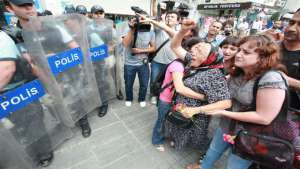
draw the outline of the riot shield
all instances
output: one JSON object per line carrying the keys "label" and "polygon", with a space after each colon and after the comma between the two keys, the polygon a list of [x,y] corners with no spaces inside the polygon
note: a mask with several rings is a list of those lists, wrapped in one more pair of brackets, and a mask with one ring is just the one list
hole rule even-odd
{"label": "riot shield", "polygon": [[28,155],[21,146],[20,146],[6,129],[5,130],[1,124],[0,127],[0,136],[1,134],[0,141],[0,169],[31,169],[35,166],[32,165],[33,163]]}
{"label": "riot shield", "polygon": [[63,107],[63,111],[57,113],[67,126],[73,127],[77,121],[100,105],[101,103],[98,91],[92,64],[89,57],[89,52],[86,28],[86,20],[82,15],[72,14],[73,15],[51,16],[31,18],[29,24],[25,26],[23,33],[26,46],[35,64],[44,72],[44,76],[51,77],[45,85],[46,90],[52,91],[52,89],[58,88],[57,98],[61,100]]}
{"label": "riot shield", "polygon": [[[13,147],[18,147],[18,151],[23,154],[21,158],[30,157],[29,160],[27,158],[23,160],[31,164],[31,166],[38,166],[40,161],[48,157],[59,144],[72,137],[72,131],[62,123],[59,117],[57,117],[56,112],[61,112],[62,108],[58,100],[55,99],[52,94],[57,92],[49,93],[44,88],[40,80],[35,78],[30,79],[25,77],[13,83],[10,83],[6,89],[0,93],[0,120],[1,138],[3,137],[2,133],[6,132],[6,135],[10,135],[10,142],[14,143]],[[49,101],[45,101],[47,96]],[[10,157],[6,157],[11,161]],[[18,76],[16,73],[14,76]]]}
{"label": "riot shield", "polygon": [[[26,51],[18,52],[16,46],[15,49],[11,48],[4,49],[14,53],[15,70],[14,73],[7,83],[0,89],[0,138],[4,143],[0,144],[1,154],[12,148],[11,154],[20,154],[20,162],[23,161],[33,166],[37,166],[41,160],[45,160],[46,156],[49,157],[56,147],[67,139],[71,138],[72,134],[71,129],[65,126],[55,112],[62,112],[62,104],[55,96],[59,91],[54,89],[50,92],[46,90],[42,82],[47,83],[51,77],[45,76],[39,76],[43,74],[43,72],[38,70],[32,63],[32,60]],[[15,160],[13,156],[9,155],[5,157],[5,161],[13,161]],[[4,168],[8,168],[11,167],[11,162],[6,163]],[[18,45],[23,46],[21,41],[14,42],[20,44]],[[6,47],[5,43],[1,43],[1,47]],[[9,138],[9,142],[4,140]],[[9,43],[7,38],[5,42]],[[4,165],[1,161],[1,167]],[[10,58],[2,58],[6,60]],[[7,147],[13,147],[8,149]]]}
{"label": "riot shield", "polygon": [[119,39],[119,40],[116,44],[114,52],[115,53],[116,61],[116,73],[115,77],[116,85],[117,92],[121,92],[124,93],[124,88],[125,90],[124,83],[124,78],[123,74],[125,58],[125,49],[122,43],[122,37],[127,33],[128,27],[128,22],[118,22],[120,23],[116,24],[116,37],[120,38]]}
{"label": "riot shield", "polygon": [[115,44],[113,40],[113,21],[106,19],[100,19],[96,20],[92,20],[89,24],[89,28],[88,35],[90,50],[91,59],[93,63],[93,67],[95,72],[98,88],[98,89],[103,105],[107,104],[109,100],[116,97],[115,76],[115,57],[113,53],[114,48]]}

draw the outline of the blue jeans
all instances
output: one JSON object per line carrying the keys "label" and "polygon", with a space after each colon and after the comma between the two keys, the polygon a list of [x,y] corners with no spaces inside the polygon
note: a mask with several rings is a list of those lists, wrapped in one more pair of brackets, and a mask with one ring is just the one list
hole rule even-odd
{"label": "blue jeans", "polygon": [[215,131],[214,136],[210,144],[210,146],[206,153],[205,157],[202,162],[201,167],[203,169],[212,169],[215,163],[223,154],[230,146],[230,144],[224,141],[223,138],[223,134],[224,134],[221,128],[217,128]]}
{"label": "blue jeans", "polygon": [[252,162],[253,161],[246,160],[236,155],[231,153],[228,158],[227,169],[247,169],[251,166]]}
{"label": "blue jeans", "polygon": [[[157,77],[161,70],[163,70],[167,65],[168,64],[164,64],[156,62],[153,60],[151,63],[151,73],[150,84],[151,86],[153,82]],[[150,87],[150,93],[151,97],[153,94],[153,90],[152,92]]]}
{"label": "blue jeans", "polygon": [[[223,140],[223,134],[224,134],[221,128],[217,128],[214,135],[213,139],[207,152],[206,153],[205,157],[202,162],[201,167],[203,169],[212,169],[215,163],[223,154],[229,147],[230,149],[230,144],[228,143]],[[227,169],[248,169],[252,163],[253,162],[243,159],[240,157],[231,153],[230,154],[228,158]]]}
{"label": "blue jeans", "polygon": [[158,106],[158,116],[155,125],[153,129],[152,140],[152,144],[155,145],[163,144],[164,142],[164,140],[163,127],[165,120],[166,115],[169,111],[171,108],[171,103],[164,102],[160,100],[159,99]]}
{"label": "blue jeans", "polygon": [[126,101],[132,101],[133,99],[133,85],[135,80],[136,74],[138,74],[139,82],[140,88],[139,86],[139,91],[138,100],[139,102],[144,101],[145,101],[147,90],[149,78],[149,68],[148,64],[144,64],[140,66],[136,66],[126,65],[124,67],[124,71],[125,87],[126,97]]}

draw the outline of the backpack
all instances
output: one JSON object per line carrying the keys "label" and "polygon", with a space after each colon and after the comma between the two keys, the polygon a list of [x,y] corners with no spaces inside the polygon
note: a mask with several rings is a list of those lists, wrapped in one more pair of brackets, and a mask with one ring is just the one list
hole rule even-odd
{"label": "backpack", "polygon": [[162,69],[161,70],[158,74],[157,76],[152,83],[150,87],[152,92],[153,96],[159,97],[160,93],[164,91],[167,87],[171,86],[173,83],[172,81],[164,86],[162,86],[163,82],[165,78],[166,71],[171,64],[176,61],[181,62],[184,66],[186,65],[183,60],[178,59],[176,59],[174,60],[168,64]]}

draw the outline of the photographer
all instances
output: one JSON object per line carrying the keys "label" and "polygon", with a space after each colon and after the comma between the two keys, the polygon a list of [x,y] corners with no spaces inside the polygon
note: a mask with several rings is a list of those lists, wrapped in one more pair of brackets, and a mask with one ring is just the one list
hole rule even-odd
{"label": "photographer", "polygon": [[[154,20],[146,17],[147,16],[141,15],[140,15],[143,19],[148,21],[154,25],[155,38],[156,50],[156,54],[153,58],[153,60],[151,63],[151,70],[150,85],[152,86],[154,81],[157,77],[161,70],[164,70],[165,67],[176,58],[175,54],[173,52],[170,47],[170,39],[177,33],[176,28],[179,22],[180,17],[178,12],[174,11],[168,11],[164,20],[165,21],[159,22]],[[152,105],[157,103],[157,99],[154,95],[152,89],[150,88],[151,101]]]}
{"label": "photographer", "polygon": [[125,105],[129,107],[132,103],[133,97],[133,85],[137,73],[138,75],[140,85],[139,90],[138,102],[139,101],[141,107],[145,107],[146,105],[145,99],[148,85],[149,75],[148,54],[155,51],[155,36],[153,31],[147,31],[138,29],[144,26],[141,25],[147,25],[138,17],[130,20],[129,25],[130,31],[123,37],[122,43],[125,48],[125,57],[124,76],[125,82],[126,100]]}

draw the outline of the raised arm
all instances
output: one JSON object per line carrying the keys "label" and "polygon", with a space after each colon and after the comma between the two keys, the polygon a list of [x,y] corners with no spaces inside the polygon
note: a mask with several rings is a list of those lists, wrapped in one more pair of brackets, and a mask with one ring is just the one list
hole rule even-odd
{"label": "raised arm", "polygon": [[125,47],[129,47],[131,45],[134,35],[134,30],[135,32],[134,26],[135,22],[133,18],[132,20],[130,20],[128,24],[129,24],[130,31],[127,33],[127,35],[122,38],[122,43]]}
{"label": "raised arm", "polygon": [[139,14],[137,14],[147,22],[149,22],[153,24],[154,26],[159,28],[163,30],[167,33],[168,33],[169,37],[172,38],[175,36],[176,32],[176,31],[167,25],[163,22],[159,22],[150,18],[148,18],[148,17],[144,15]]}
{"label": "raised arm", "polygon": [[184,37],[186,33],[188,33],[192,28],[196,27],[196,23],[192,20],[188,19],[183,21],[182,20],[182,24],[181,29],[174,37],[171,41],[171,47],[174,52],[177,56],[179,58],[183,60],[187,52],[182,46],[181,44]]}

